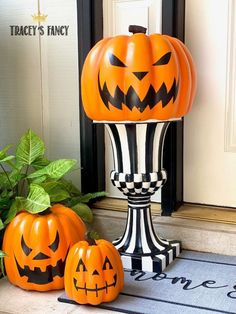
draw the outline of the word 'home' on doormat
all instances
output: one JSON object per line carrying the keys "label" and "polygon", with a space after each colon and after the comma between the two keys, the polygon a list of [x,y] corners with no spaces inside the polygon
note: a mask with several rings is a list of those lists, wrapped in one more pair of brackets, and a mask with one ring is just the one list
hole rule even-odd
{"label": "word 'home' on doormat", "polygon": [[[236,257],[188,251],[183,251],[179,257],[170,265],[166,269],[162,274],[157,274],[148,272],[131,270],[125,270],[125,285],[123,290],[117,299],[110,303],[103,303],[97,307],[124,313],[159,314],[202,314],[217,313],[236,314]],[[75,303],[64,294],[57,299],[62,302]]]}

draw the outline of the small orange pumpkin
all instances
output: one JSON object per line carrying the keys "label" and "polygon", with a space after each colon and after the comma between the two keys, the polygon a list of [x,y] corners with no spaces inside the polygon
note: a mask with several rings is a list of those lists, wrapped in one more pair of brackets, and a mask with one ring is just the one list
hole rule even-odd
{"label": "small orange pumpkin", "polygon": [[85,225],[78,215],[71,209],[59,204],[55,204],[48,211],[41,214],[31,214],[27,212],[20,212],[7,227],[4,235],[3,244],[3,250],[7,255],[4,260],[7,275],[10,282],[15,285],[27,290],[46,291],[64,288],[64,272],[66,257],[71,246],[78,241],[84,239],[85,235]]}
{"label": "small orange pumpkin", "polygon": [[84,63],[81,80],[82,98],[85,111],[88,117],[94,120],[113,121],[142,121],[151,119],[158,120],[166,120],[179,118],[184,116],[188,112],[191,107],[195,93],[196,87],[196,76],[195,69],[192,58],[187,48],[180,40],[166,35],[156,34],[147,35],[143,33],[143,28],[138,26],[130,26],[133,36],[117,36],[103,39],[94,46],[89,53]]}
{"label": "small orange pumpkin", "polygon": [[105,302],[109,302],[115,299],[123,288],[124,282],[124,275],[123,268],[120,256],[115,247],[108,241],[100,239],[95,241],[94,239],[92,244],[90,244],[86,241],[80,241],[73,246],[70,251],[66,262],[65,273],[65,290],[68,296],[73,300],[81,304],[89,304],[96,305]]}

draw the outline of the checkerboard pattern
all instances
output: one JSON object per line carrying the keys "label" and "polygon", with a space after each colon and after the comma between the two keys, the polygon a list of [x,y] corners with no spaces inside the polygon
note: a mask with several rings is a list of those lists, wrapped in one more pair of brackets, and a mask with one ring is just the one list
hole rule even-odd
{"label": "checkerboard pattern", "polygon": [[126,195],[151,195],[155,193],[162,185],[164,185],[167,179],[167,175],[165,170],[160,170],[162,171],[157,172],[142,174],[135,173],[133,174],[119,173],[115,171],[111,171],[111,181],[114,186],[115,186],[122,192]]}

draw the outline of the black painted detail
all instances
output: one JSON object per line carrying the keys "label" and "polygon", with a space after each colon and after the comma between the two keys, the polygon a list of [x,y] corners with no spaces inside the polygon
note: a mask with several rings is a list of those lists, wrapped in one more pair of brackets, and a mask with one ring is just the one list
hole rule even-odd
{"label": "black painted detail", "polygon": [[82,259],[80,257],[77,267],[76,272],[80,272],[81,270],[81,266],[82,268],[83,273],[85,271],[87,271],[86,267]]}
{"label": "black painted detail", "polygon": [[154,256],[153,259],[153,272],[157,273],[158,274],[162,273],[162,263],[161,259],[158,259],[160,258]]}
{"label": "black painted detail", "polygon": [[104,261],[103,268],[101,269],[105,270],[109,269],[113,269],[113,268],[110,261],[106,255],[106,257]]}
{"label": "black painted detail", "polygon": [[138,269],[142,269],[142,263],[141,259],[136,258],[132,258],[131,262],[132,266],[131,264],[132,269],[135,269],[133,270]]}
{"label": "black painted detail", "polygon": [[134,75],[140,80],[141,80],[146,76],[148,72],[133,72]]}
{"label": "black painted detail", "polygon": [[109,60],[111,64],[111,65],[121,67],[127,67],[119,58],[114,55],[115,54],[110,53],[109,56]]}
{"label": "black painted detail", "polygon": [[23,236],[22,234],[21,242],[21,246],[23,250],[23,251],[27,257],[30,253],[31,253],[32,249],[26,245],[25,241],[24,240]]}
{"label": "black painted detail", "polygon": [[109,110],[109,105],[111,105],[118,109],[122,110],[122,104],[126,105],[131,111],[135,106],[142,113],[149,105],[150,109],[151,109],[157,105],[161,101],[164,108],[170,101],[173,97],[174,102],[178,93],[179,83],[174,79],[171,87],[168,92],[164,81],[158,91],[156,92],[153,86],[151,84],[148,90],[146,96],[141,101],[137,93],[134,88],[130,86],[126,94],[117,86],[114,92],[114,96],[111,95],[108,89],[106,82],[104,84],[102,89],[100,82],[100,76],[98,79],[98,85],[101,98],[105,105]]}
{"label": "black painted detail", "polygon": [[57,250],[59,243],[59,234],[57,231],[56,237],[54,241],[50,246],[49,244],[49,248],[54,252]]}
{"label": "black painted detail", "polygon": [[99,275],[98,271],[95,269],[92,274],[93,275]]}
{"label": "black painted detail", "polygon": [[33,259],[34,260],[44,260],[49,258],[51,257],[41,252],[37,254]]}
{"label": "black painted detail", "polygon": [[19,274],[21,277],[25,276],[28,278],[27,282],[32,283],[38,284],[40,285],[47,284],[53,281],[54,277],[59,276],[59,277],[63,277],[64,275],[65,263],[67,255],[69,251],[69,247],[68,249],[64,260],[60,259],[55,266],[49,265],[47,266],[45,271],[41,271],[40,267],[35,267],[32,271],[28,266],[24,266],[24,268],[21,267],[15,256],[15,260]]}
{"label": "black painted detail", "polygon": [[137,142],[136,125],[134,124],[128,124],[125,126],[127,137],[130,161],[130,165],[131,169],[130,168],[131,173],[137,173],[138,169],[137,149]]}
{"label": "black painted detail", "polygon": [[106,290],[106,293],[108,293],[108,288],[111,287],[115,287],[117,282],[117,274],[115,274],[113,278],[114,279],[113,283],[109,284],[105,280],[106,285],[102,287],[98,287],[97,284],[96,284],[94,288],[87,288],[86,283],[85,283],[84,287],[81,287],[77,286],[77,279],[75,278],[73,278],[74,286],[77,291],[80,290],[84,290],[86,294],[86,296],[88,291],[91,292],[96,292],[96,296],[98,297],[98,291],[105,290]]}
{"label": "black painted detail", "polygon": [[164,65],[168,64],[171,56],[171,52],[169,52],[164,55],[158,60],[152,65],[154,66]]}

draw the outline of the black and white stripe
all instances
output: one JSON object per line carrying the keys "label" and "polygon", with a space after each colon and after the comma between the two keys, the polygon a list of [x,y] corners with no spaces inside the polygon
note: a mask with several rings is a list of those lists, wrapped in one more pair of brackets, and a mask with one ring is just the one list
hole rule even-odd
{"label": "black and white stripe", "polygon": [[158,123],[118,124],[105,124],[111,140],[114,158],[114,170],[119,173],[124,173],[128,174],[133,173],[148,173],[159,172],[162,168],[162,155],[164,139],[169,122]]}
{"label": "black and white stripe", "polygon": [[111,180],[113,184],[128,197],[128,214],[126,226],[123,236],[115,241],[113,243],[120,253],[125,268],[151,271],[156,272],[162,272],[167,265],[177,256],[180,254],[180,242],[164,240],[160,238],[155,234],[151,218],[150,203],[150,196],[156,192],[166,181],[167,177],[166,172],[162,167],[162,161],[164,138],[169,122],[152,122],[150,123],[105,124],[110,136],[113,149],[114,159],[114,169],[111,173]]}
{"label": "black and white stripe", "polygon": [[121,254],[124,268],[139,269],[157,272],[163,271],[166,266],[173,261],[174,258],[180,254],[180,241],[170,241],[159,238],[155,233],[154,230],[151,217],[150,204],[150,196],[144,197],[128,197],[128,203],[129,205],[127,222],[125,231],[123,236],[115,241],[113,243]]}

